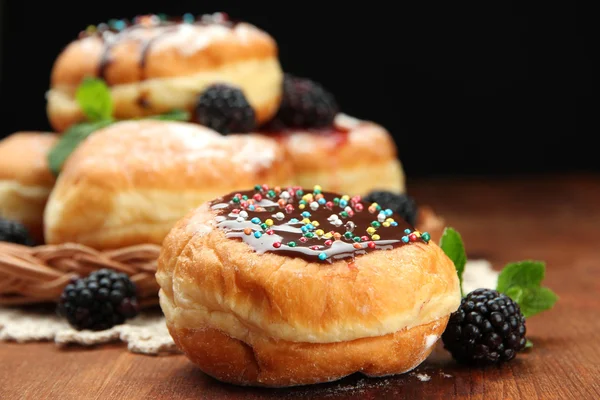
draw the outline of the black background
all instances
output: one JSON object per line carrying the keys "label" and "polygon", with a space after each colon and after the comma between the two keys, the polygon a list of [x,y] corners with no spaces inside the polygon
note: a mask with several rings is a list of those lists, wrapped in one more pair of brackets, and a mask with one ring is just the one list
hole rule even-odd
{"label": "black background", "polygon": [[598,133],[598,126],[592,118],[592,74],[591,11],[582,9],[576,2],[566,2],[556,7],[536,2],[441,2],[437,4],[421,2],[359,2],[156,1],[32,2],[34,1],[2,1],[1,95],[2,99],[1,137],[18,130],[48,129],[44,98],[53,61],[64,46],[88,25],[114,18],[126,18],[148,13],[180,14],[225,11],[235,18],[247,20],[272,34],[279,43],[281,62],[286,71],[317,80],[334,93],[346,113],[381,123],[394,134],[407,174],[414,176],[429,174],[508,174],[600,169],[594,138]]}

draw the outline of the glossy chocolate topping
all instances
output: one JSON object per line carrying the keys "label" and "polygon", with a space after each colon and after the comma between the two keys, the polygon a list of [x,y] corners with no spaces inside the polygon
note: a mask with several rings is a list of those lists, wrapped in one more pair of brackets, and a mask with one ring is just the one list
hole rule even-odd
{"label": "glossy chocolate topping", "polygon": [[350,259],[373,251],[386,250],[416,242],[429,243],[430,237],[427,232],[421,233],[389,209],[383,209],[375,203],[364,203],[359,196],[351,197],[323,191],[318,186],[309,191],[296,187],[284,189],[258,185],[254,190],[232,193],[211,202],[210,206],[217,214],[217,227],[225,231],[227,238],[239,238],[259,253],[270,252],[291,257],[299,257],[311,262],[331,262],[343,259]]}

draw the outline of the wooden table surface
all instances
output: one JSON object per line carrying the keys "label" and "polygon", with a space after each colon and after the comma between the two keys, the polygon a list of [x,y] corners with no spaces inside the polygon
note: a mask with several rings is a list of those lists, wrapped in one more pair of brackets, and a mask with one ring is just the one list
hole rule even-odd
{"label": "wooden table surface", "polygon": [[522,178],[427,180],[409,182],[409,192],[421,203],[428,203],[462,234],[470,258],[485,258],[499,268],[507,262],[530,258],[548,261],[546,283],[561,297],[555,308],[528,320],[528,335],[535,345],[532,351],[501,367],[474,369],[457,366],[439,344],[432,356],[413,373],[391,378],[373,379],[355,376],[330,384],[284,390],[252,389],[234,387],[211,379],[192,366],[184,356],[148,356],[131,354],[122,346],[112,345],[91,349],[71,348],[64,351],[49,343],[29,344],[0,343],[0,399],[205,399],[283,399],[306,398],[349,399],[414,398],[513,399],[600,399],[600,176],[549,176]]}

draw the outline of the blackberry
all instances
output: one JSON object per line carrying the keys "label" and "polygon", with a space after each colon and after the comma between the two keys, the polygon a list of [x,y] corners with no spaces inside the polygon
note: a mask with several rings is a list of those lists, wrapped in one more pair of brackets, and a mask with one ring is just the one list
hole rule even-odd
{"label": "blackberry", "polygon": [[224,135],[232,133],[246,133],[254,130],[256,125],[255,112],[249,103],[241,89],[225,84],[213,84],[206,89],[199,97],[196,107],[195,118],[196,122],[212,129]]}
{"label": "blackberry", "polygon": [[0,218],[0,241],[7,242],[29,246],[34,246],[35,242],[31,236],[28,230],[21,222]]}
{"label": "blackberry", "polygon": [[274,125],[280,125],[284,127],[295,128],[317,128],[331,126],[338,111],[339,107],[333,95],[318,83],[311,80],[287,74],[284,76],[282,101],[276,117]]}
{"label": "blackberry", "polygon": [[65,317],[71,326],[78,330],[86,329],[95,331],[104,330],[123,323],[127,319],[135,317],[138,312],[138,305],[136,297],[136,286],[125,273],[120,273],[107,269],[102,269],[92,273],[87,277],[74,280],[66,286],[61,296],[58,307],[59,314]]}
{"label": "blackberry", "polygon": [[414,227],[416,223],[418,208],[414,199],[404,194],[399,194],[386,191],[372,191],[363,199],[372,203],[376,203],[386,210],[387,207],[399,215],[406,221]]}
{"label": "blackberry", "polygon": [[444,346],[458,362],[477,365],[496,364],[512,360],[518,352],[524,350],[526,343],[526,323],[518,305],[509,297],[494,290],[488,289],[477,289],[468,294],[461,302],[459,309],[451,315],[446,329],[442,336]]}

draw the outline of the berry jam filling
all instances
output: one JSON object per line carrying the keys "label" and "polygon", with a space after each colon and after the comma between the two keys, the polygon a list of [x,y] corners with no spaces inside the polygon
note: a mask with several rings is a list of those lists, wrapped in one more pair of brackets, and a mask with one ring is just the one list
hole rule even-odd
{"label": "berry jam filling", "polygon": [[416,230],[407,222],[397,215],[390,209],[384,209],[376,203],[364,203],[359,195],[353,197],[322,191],[321,187],[315,186],[312,191],[305,191],[299,187],[282,188],[257,185],[254,190],[230,194],[211,202],[211,208],[217,212],[217,226],[225,231],[227,238],[239,238],[259,253],[270,252],[293,257],[299,257],[311,262],[331,262],[354,257],[378,250],[387,250],[414,242],[428,243],[431,239],[429,233]]}

